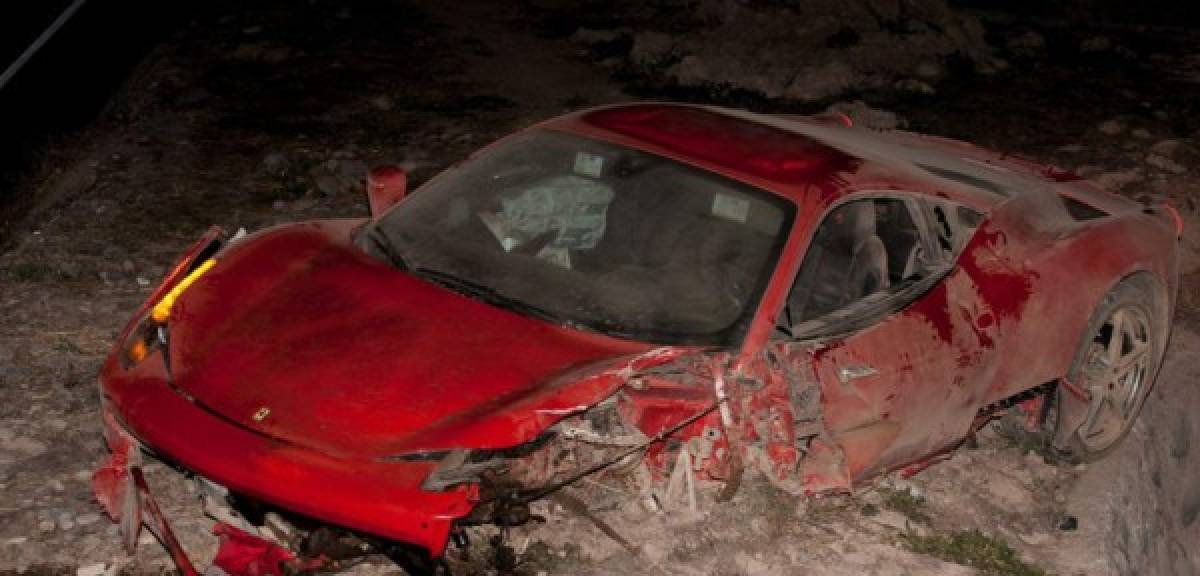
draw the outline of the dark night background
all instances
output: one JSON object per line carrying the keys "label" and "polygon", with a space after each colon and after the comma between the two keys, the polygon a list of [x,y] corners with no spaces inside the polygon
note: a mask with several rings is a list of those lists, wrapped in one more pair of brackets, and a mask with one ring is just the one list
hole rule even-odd
{"label": "dark night background", "polygon": [[[97,117],[139,64],[157,45],[198,20],[202,20],[238,4],[227,2],[173,2],[90,0],[68,22],[0,92],[0,123],[4,132],[0,154],[0,207],[17,200],[15,190],[21,177],[36,169],[48,143],[75,135]],[[963,9],[997,12],[1019,19],[1058,21],[1068,26],[1077,21],[1088,27],[1104,28],[1138,26],[1195,27],[1200,10],[1194,3],[1163,0],[1132,2],[1114,0],[1042,2],[1032,1],[976,0],[951,3]],[[0,65],[7,67],[70,4],[70,0],[44,0],[5,7],[0,23]],[[574,31],[574,24],[555,23]],[[619,13],[609,15],[619,21]]]}
{"label": "dark night background", "polygon": [[[210,6],[205,3],[170,3],[135,0],[124,2],[94,0],[85,3],[0,91],[0,125],[3,129],[0,153],[0,206],[19,200],[14,190],[21,176],[36,170],[47,146],[77,134],[97,118],[139,63],[157,44],[170,36],[192,12],[199,14]],[[7,5],[0,20],[0,65],[7,69],[72,2],[68,0],[48,0]]]}

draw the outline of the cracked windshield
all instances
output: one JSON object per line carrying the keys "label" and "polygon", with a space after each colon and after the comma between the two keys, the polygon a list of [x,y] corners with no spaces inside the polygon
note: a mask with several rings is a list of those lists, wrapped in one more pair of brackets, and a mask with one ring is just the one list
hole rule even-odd
{"label": "cracked windshield", "polygon": [[779,197],[666,158],[612,144],[542,130],[508,139],[426,184],[367,231],[359,241],[368,252],[437,283],[494,304],[582,328],[667,343],[727,344],[739,337],[767,280],[795,210]]}

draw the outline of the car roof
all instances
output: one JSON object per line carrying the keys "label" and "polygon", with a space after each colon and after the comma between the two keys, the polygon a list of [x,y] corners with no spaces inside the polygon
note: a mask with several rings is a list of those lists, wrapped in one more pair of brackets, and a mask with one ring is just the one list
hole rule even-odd
{"label": "car roof", "polygon": [[815,201],[828,205],[853,192],[866,189],[900,190],[943,197],[986,211],[1022,192],[1046,188],[1050,183],[1038,173],[1036,165],[1018,161],[963,142],[900,131],[881,131],[856,127],[834,119],[797,116],[772,116],[718,107],[671,103],[632,103],[588,109],[552,119],[540,126],[600,138],[662,155],[765,188],[803,204]]}

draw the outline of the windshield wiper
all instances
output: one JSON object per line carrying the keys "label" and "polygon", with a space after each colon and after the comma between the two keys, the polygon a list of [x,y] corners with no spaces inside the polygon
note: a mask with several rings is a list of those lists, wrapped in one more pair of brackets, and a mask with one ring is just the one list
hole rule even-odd
{"label": "windshield wiper", "polygon": [[429,268],[418,268],[413,271],[418,275],[426,278],[456,292],[479,299],[493,305],[535,317],[549,322],[562,323],[562,319],[547,310],[503,294],[488,286],[444,272]]}
{"label": "windshield wiper", "polygon": [[379,226],[371,225],[366,232],[367,238],[374,246],[380,250],[389,263],[403,270],[411,270],[412,266],[408,260],[397,250],[391,242],[389,237]]}

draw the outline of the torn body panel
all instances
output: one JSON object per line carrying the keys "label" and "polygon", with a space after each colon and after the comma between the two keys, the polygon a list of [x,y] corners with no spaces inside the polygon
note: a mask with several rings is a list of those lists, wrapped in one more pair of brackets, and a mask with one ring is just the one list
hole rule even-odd
{"label": "torn body panel", "polygon": [[[824,486],[844,489],[871,476],[947,447],[965,436],[986,389],[987,371],[994,357],[993,342],[998,332],[989,306],[968,271],[957,267],[915,302],[873,324],[839,338],[816,342],[772,341],[763,364],[769,375],[757,379],[769,392],[762,401],[778,414],[793,410],[794,436],[812,438],[820,461],[805,462],[808,492]],[[776,465],[788,466],[790,457],[776,459]]]}
{"label": "torn body panel", "polygon": [[118,524],[123,544],[127,551],[133,552],[136,545],[142,521],[137,489],[130,473],[130,469],[140,465],[141,451],[135,440],[118,425],[114,415],[107,410],[102,410],[102,419],[104,436],[110,451],[98,468],[93,473],[91,484],[93,495],[109,517]]}
{"label": "torn body panel", "polygon": [[481,484],[486,501],[488,494],[514,490],[531,493],[575,480],[580,472],[594,469],[622,477],[644,464],[650,480],[666,478],[679,451],[686,448],[697,471],[712,479],[724,478],[729,451],[720,417],[705,354],[674,349],[642,356],[654,361],[626,363],[626,368],[602,373],[618,375],[623,383],[614,394],[581,410],[566,415],[530,442],[502,450],[453,451],[442,458],[430,479],[440,488],[468,482]]}

